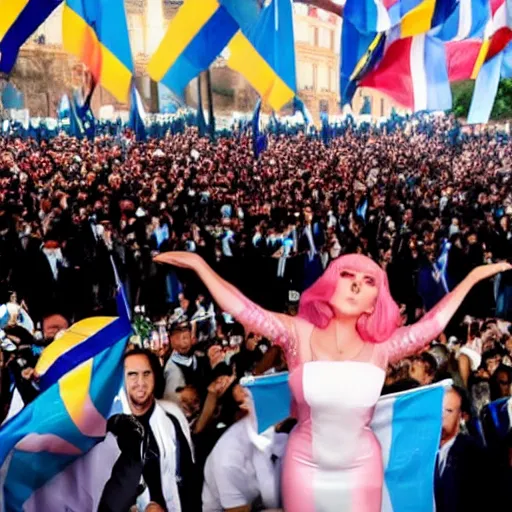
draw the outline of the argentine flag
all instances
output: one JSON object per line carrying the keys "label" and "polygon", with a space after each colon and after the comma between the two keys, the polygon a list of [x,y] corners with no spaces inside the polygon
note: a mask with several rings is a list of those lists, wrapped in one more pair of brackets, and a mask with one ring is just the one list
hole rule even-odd
{"label": "argentine flag", "polygon": [[[435,385],[380,397],[376,407],[371,426],[381,445],[384,470],[384,480],[382,506],[381,512],[433,512],[435,508],[433,488],[434,469],[441,435],[442,415],[442,404],[445,388],[450,385],[451,381],[445,381]],[[288,384],[288,372],[262,377],[249,377],[242,380],[242,384],[251,392],[257,419],[259,433],[288,417],[290,413],[291,396]]]}

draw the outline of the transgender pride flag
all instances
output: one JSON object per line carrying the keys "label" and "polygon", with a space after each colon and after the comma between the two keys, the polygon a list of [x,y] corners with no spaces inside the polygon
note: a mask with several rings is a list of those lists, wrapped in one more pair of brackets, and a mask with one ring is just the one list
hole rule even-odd
{"label": "transgender pride flag", "polygon": [[[380,443],[382,450],[384,473],[383,499],[381,512],[434,512],[433,481],[436,457],[440,440],[442,419],[442,404],[445,388],[450,385],[450,380],[435,385],[381,397],[377,403],[371,426]],[[255,378],[247,378],[241,382],[251,391],[257,418],[259,433],[289,416],[291,399],[288,383],[288,373]]]}

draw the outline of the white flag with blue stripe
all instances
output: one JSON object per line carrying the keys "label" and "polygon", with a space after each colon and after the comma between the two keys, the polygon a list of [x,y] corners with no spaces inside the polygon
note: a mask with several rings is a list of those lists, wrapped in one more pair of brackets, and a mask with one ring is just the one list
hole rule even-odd
{"label": "white flag with blue stripe", "polygon": [[[442,404],[445,388],[450,384],[450,380],[441,383],[404,392],[382,396],[377,403],[371,426],[380,443],[382,450],[384,473],[383,499],[381,512],[433,512],[435,508],[433,486],[435,463],[441,435],[442,417]],[[290,416],[291,395],[288,384],[288,372],[275,375],[243,379],[242,384],[249,389],[252,395],[258,423],[258,433]]]}

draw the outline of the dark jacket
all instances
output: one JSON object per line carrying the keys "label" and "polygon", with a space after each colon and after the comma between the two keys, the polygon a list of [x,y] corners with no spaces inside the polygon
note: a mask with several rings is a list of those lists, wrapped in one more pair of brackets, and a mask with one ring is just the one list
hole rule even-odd
{"label": "dark jacket", "polygon": [[436,512],[480,512],[484,510],[494,510],[488,505],[491,498],[489,491],[490,465],[486,452],[482,449],[478,443],[469,436],[459,434],[450,449],[447,458],[444,470],[441,475],[436,463],[436,467],[434,484],[435,490]]}
{"label": "dark jacket", "polygon": [[[111,477],[105,485],[97,512],[128,512],[140,493],[144,490],[140,485],[144,468],[141,456],[141,443],[144,435],[140,431],[140,426],[133,417],[126,415],[118,415],[109,419],[108,429],[116,435],[121,454],[113,467]],[[167,417],[173,423],[176,434],[177,449],[176,453],[177,483],[182,512],[201,512],[202,507],[200,481],[196,465],[194,463],[190,446],[178,420],[172,414],[166,413]]]}

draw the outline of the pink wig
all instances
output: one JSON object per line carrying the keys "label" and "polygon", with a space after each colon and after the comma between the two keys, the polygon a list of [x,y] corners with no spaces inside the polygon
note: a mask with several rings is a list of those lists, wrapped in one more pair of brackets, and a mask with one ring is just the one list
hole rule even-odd
{"label": "pink wig", "polygon": [[299,317],[303,318],[322,330],[327,327],[334,315],[330,301],[335,291],[342,270],[367,273],[375,277],[378,289],[378,294],[374,310],[371,315],[362,314],[357,321],[357,330],[362,339],[369,342],[379,343],[388,340],[400,324],[400,312],[390,293],[387,275],[375,262],[366,256],[355,254],[343,255],[332,262],[322,276],[309,288],[303,293],[299,305]]}

